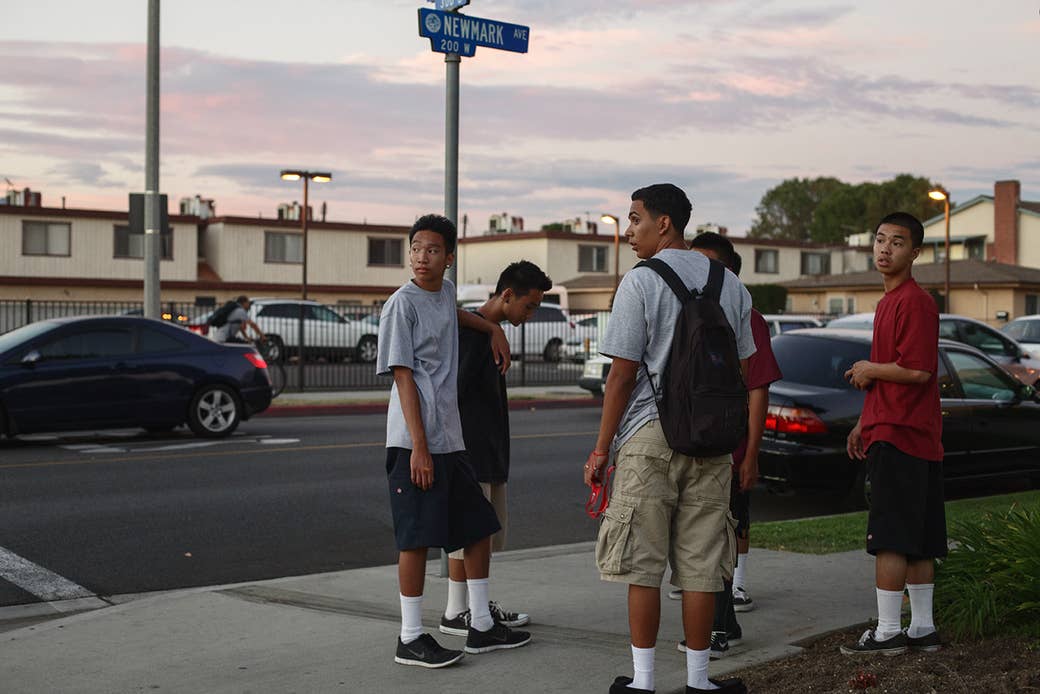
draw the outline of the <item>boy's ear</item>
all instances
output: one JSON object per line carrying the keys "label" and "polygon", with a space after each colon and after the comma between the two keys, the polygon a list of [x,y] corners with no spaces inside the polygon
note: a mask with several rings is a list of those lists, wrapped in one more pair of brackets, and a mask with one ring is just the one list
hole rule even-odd
{"label": "boy's ear", "polygon": [[515,293],[511,287],[506,287],[500,295],[504,303],[510,303],[515,297]]}
{"label": "boy's ear", "polygon": [[455,263],[455,253],[453,252],[447,254],[446,259],[446,264],[448,268]]}
{"label": "boy's ear", "polygon": [[669,215],[661,213],[658,217],[656,221],[658,228],[658,233],[662,235],[667,232],[671,225],[671,220]]}

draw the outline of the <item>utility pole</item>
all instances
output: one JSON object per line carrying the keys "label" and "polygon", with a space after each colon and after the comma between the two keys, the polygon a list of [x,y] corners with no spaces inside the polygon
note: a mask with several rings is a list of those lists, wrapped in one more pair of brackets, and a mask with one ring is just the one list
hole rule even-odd
{"label": "utility pole", "polygon": [[159,190],[159,135],[160,59],[160,0],[148,0],[146,135],[146,179],[144,203],[144,316],[157,319],[160,315],[160,261],[161,217]]}
{"label": "utility pole", "polygon": [[[449,53],[445,55],[446,71],[446,99],[445,174],[445,216],[458,226],[458,168],[459,146],[459,101],[461,56],[456,53]],[[447,270],[447,278],[457,287],[457,268],[459,257],[459,248],[457,243],[455,263]]]}

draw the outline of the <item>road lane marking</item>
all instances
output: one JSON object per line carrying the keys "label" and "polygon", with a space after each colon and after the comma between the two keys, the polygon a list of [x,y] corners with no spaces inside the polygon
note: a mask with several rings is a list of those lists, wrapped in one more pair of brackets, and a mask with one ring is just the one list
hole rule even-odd
{"label": "road lane marking", "polygon": [[[210,451],[172,455],[133,455],[117,458],[107,458],[96,460],[86,460],[75,458],[62,460],[0,464],[0,469],[13,469],[117,463],[124,462],[155,462],[191,458],[214,458],[290,452],[301,452],[321,450],[368,448],[385,448],[385,441],[342,444],[328,444],[288,447],[261,447],[242,450],[222,451]],[[589,436],[598,434],[597,430],[583,432],[564,432],[529,434],[511,436],[512,439],[529,439]]]}
{"label": "road lane marking", "polygon": [[83,587],[0,546],[0,577],[45,602],[84,598],[97,597],[94,593]]}

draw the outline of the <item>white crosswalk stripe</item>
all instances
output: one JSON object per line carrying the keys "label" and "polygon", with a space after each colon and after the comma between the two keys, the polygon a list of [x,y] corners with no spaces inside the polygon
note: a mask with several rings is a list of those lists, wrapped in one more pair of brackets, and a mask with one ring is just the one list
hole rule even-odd
{"label": "white crosswalk stripe", "polygon": [[0,546],[0,577],[44,601],[54,601],[78,598],[95,597],[94,593],[83,587]]}

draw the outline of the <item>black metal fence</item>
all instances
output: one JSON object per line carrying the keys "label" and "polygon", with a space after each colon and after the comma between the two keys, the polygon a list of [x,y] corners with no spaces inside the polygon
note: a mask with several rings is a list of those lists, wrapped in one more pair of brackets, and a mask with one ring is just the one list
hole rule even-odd
{"label": "black metal fence", "polygon": [[[288,299],[280,300],[254,300],[249,314],[270,341],[269,355],[283,364],[287,373],[287,390],[327,390],[389,389],[391,377],[375,375],[378,340],[379,307],[351,305],[325,305]],[[514,362],[506,378],[510,386],[576,385],[581,376],[586,358],[594,352],[596,339],[606,321],[606,315],[575,317],[543,306],[528,323],[518,327],[503,325],[511,346]],[[143,315],[143,303],[137,302],[87,301],[0,300],[0,334],[39,320],[61,317],[95,315]],[[207,319],[217,307],[180,302],[162,302],[162,319],[216,340],[220,329],[207,325]]]}

